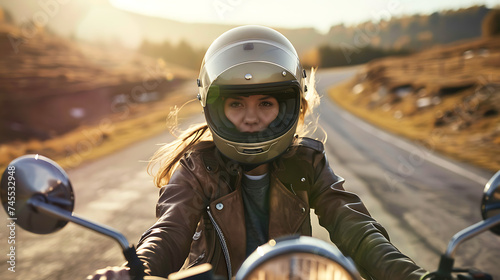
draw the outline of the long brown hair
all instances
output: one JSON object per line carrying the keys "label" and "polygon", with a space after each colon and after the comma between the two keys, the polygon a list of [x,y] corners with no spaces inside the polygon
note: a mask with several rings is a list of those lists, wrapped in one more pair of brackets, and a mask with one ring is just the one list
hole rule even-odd
{"label": "long brown hair", "polygon": [[[200,148],[206,146],[213,145],[212,139],[212,135],[206,123],[201,123],[190,127],[186,130],[172,142],[165,144],[155,152],[148,165],[148,173],[154,177],[154,184],[159,188],[165,185],[169,181],[179,162],[185,153],[189,153],[196,144]],[[299,117],[299,124],[297,130],[297,134],[303,136],[309,135],[315,132],[318,126],[318,115],[314,116],[313,111],[319,104],[320,99],[315,87],[315,75],[316,69],[313,68],[306,82],[308,90],[303,96],[301,102],[301,111]],[[153,170],[158,164],[158,170]],[[307,118],[309,116],[312,118]]]}

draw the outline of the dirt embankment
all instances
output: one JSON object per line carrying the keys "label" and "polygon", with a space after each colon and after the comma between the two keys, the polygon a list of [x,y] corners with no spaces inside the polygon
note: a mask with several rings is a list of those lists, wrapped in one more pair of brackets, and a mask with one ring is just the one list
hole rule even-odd
{"label": "dirt embankment", "polygon": [[337,103],[361,117],[383,128],[422,143],[427,146],[457,159],[494,171],[500,169],[500,37],[458,43],[447,46],[436,47],[426,51],[406,57],[396,57],[377,60],[370,63],[352,80],[330,91],[330,95]]}
{"label": "dirt embankment", "polygon": [[190,98],[194,98],[197,93],[172,94],[187,79],[195,81],[195,75],[193,71],[144,56],[130,50],[116,47],[90,45],[55,36],[42,29],[34,30],[29,37],[19,27],[0,22],[0,102],[2,110],[0,114],[0,168],[4,168],[12,159],[25,154],[38,153],[60,161],[64,167],[73,167],[87,159],[96,157],[165,129],[165,123],[171,106],[181,104]]}

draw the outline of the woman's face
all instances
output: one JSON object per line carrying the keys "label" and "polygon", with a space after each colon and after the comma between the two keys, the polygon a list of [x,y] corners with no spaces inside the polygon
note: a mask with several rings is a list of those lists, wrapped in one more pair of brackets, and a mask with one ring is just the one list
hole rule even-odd
{"label": "woman's face", "polygon": [[241,132],[258,132],[266,129],[271,122],[277,117],[279,110],[279,105],[277,100],[273,97],[266,95],[249,95],[251,96],[230,97],[225,100],[224,107],[224,111],[226,116],[236,127]]}

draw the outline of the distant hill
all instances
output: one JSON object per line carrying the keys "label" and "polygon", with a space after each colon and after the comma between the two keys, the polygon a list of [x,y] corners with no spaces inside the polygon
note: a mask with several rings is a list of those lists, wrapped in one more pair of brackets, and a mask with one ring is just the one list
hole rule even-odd
{"label": "distant hill", "polygon": [[32,137],[46,139],[71,130],[78,126],[96,123],[113,114],[118,114],[125,118],[129,116],[131,109],[137,104],[153,102],[162,99],[180,81],[188,78],[194,80],[194,72],[123,48],[99,48],[86,44],[78,44],[68,39],[48,33],[42,28],[36,30],[37,35],[30,38],[23,37],[23,31],[19,27],[0,21],[0,103],[2,109],[0,113],[0,143],[14,139],[28,139]]}
{"label": "distant hill", "polygon": [[[443,45],[457,44],[469,40],[476,40],[486,35],[483,25],[485,18],[489,15],[498,13],[498,10],[490,9],[484,6],[475,6],[468,8],[450,11],[435,12],[429,15],[415,15],[398,18],[394,18],[389,21],[381,21],[377,23],[368,22],[352,27],[340,25],[332,27],[326,36],[327,42],[311,50],[304,55],[303,63],[323,67],[333,67],[360,64],[366,63],[377,58],[391,56],[401,56]],[[489,32],[493,32],[500,23],[488,23],[492,26]]]}
{"label": "distant hill", "polygon": [[[44,1],[32,0],[25,0],[20,3],[16,1],[0,0],[0,6],[4,8],[11,13],[13,18],[18,25],[32,19],[37,13],[41,14],[45,13],[48,17],[46,28],[58,34],[68,37],[81,37],[88,39],[99,40],[98,35],[103,30],[95,29],[94,32],[96,37],[93,38],[85,34],[83,29],[86,21],[89,16],[97,21],[104,19],[98,17],[103,14],[109,14],[109,18],[107,22],[101,22],[100,29],[106,29],[108,25],[114,21],[119,20],[126,20],[128,25],[123,27],[123,29],[134,25],[141,32],[143,39],[159,42],[166,40],[174,41],[174,42],[186,39],[195,46],[200,46],[204,45],[220,33],[228,29],[228,27],[214,25],[204,29],[204,32],[199,32],[201,26],[206,25],[184,23],[162,18],[150,17],[121,10],[115,8],[105,0],[95,1],[80,0],[64,1],[68,3],[61,5],[44,7],[39,4]],[[115,33],[119,34],[124,30],[117,26]],[[196,36],[191,36],[188,34],[196,34]],[[129,28],[128,32],[134,32]]]}
{"label": "distant hill", "polygon": [[[106,0],[94,1],[81,0],[63,1],[68,3],[49,7],[40,6],[43,1],[33,0],[23,0],[21,5],[18,1],[0,0],[0,7],[4,7],[18,24],[37,16],[46,15],[46,27],[53,32],[67,37],[116,41],[112,36],[136,36],[138,40],[144,40],[160,43],[167,41],[174,43],[184,41],[196,48],[207,48],[212,41],[222,33],[235,26],[228,25],[199,23],[187,23],[161,18],[150,17],[117,9],[110,5]],[[466,9],[443,11],[437,11],[430,15],[413,15],[375,22],[369,21],[352,26],[338,25],[332,26],[327,34],[323,34],[312,28],[294,29],[276,28],[281,32],[294,44],[300,54],[304,53],[320,46],[340,46],[358,49],[368,46],[386,49],[407,49],[418,50],[438,44],[444,44],[459,40],[481,37],[481,22],[490,9],[484,6],[475,6]],[[90,32],[85,32],[86,17],[91,13],[95,15],[98,11],[110,14],[109,23],[96,27]],[[106,28],[110,28],[113,22],[119,25],[112,35],[103,34]],[[119,24],[118,20],[123,20],[123,24]],[[139,46],[140,42],[135,43]]]}
{"label": "distant hill", "polygon": [[419,14],[396,18],[393,18],[388,21],[381,21],[377,23],[367,22],[352,27],[348,27],[341,25],[333,26],[325,37],[327,37],[327,43],[331,45],[340,44],[348,44],[354,47],[360,48],[369,45],[381,48],[420,50],[438,44],[445,44],[460,40],[480,37],[482,32],[481,25],[484,18],[491,9],[484,6],[471,6],[473,7],[455,10],[437,11],[429,15],[421,15]]}

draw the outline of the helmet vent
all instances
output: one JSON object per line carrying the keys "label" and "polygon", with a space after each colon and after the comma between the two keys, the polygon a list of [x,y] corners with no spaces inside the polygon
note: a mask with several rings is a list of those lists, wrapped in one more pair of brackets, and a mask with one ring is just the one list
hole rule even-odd
{"label": "helmet vent", "polygon": [[246,51],[255,49],[254,48],[254,44],[252,43],[245,43],[243,46],[243,49]]}
{"label": "helmet vent", "polygon": [[259,148],[255,149],[243,149],[243,153],[250,154],[255,154],[262,153],[264,150],[262,148]]}

